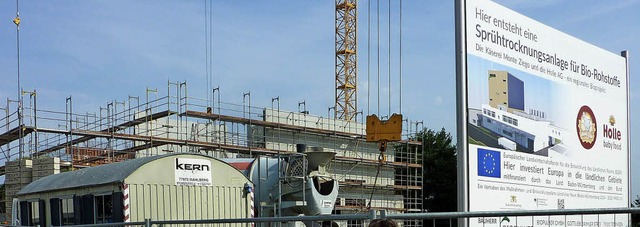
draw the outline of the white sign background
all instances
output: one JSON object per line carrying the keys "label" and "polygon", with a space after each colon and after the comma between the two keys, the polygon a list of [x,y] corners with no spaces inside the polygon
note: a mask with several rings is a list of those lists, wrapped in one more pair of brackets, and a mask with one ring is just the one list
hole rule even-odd
{"label": "white sign background", "polygon": [[179,158],[175,158],[175,184],[178,185],[201,186],[212,186],[212,174],[211,170],[212,166],[211,164],[211,160],[201,159]]}

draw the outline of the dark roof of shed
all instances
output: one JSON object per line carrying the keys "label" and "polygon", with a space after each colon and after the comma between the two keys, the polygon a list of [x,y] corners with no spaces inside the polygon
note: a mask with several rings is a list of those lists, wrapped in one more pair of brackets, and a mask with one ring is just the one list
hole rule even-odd
{"label": "dark roof of shed", "polygon": [[108,164],[72,171],[51,175],[37,180],[29,184],[19,191],[18,195],[30,194],[40,192],[74,188],[86,186],[100,185],[124,182],[125,178],[127,177],[143,165],[155,160],[170,156],[189,154],[187,155],[197,155],[212,158],[205,155],[194,153],[173,153],[171,154],[159,155],[155,156],[143,157],[116,163]]}

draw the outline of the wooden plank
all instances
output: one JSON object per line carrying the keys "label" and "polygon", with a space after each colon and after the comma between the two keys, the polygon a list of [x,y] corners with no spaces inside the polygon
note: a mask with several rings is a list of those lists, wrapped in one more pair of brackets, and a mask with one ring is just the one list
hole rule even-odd
{"label": "wooden plank", "polygon": [[17,139],[19,139],[19,134],[21,127],[23,130],[23,136],[25,136],[33,132],[34,132],[35,128],[30,126],[24,126],[20,127],[16,127],[2,134],[0,134],[0,146],[5,145]]}

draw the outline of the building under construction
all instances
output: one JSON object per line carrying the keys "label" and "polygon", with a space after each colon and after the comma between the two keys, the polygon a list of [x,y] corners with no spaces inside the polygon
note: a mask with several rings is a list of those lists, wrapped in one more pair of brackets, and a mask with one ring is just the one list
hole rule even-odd
{"label": "building under construction", "polygon": [[[386,210],[390,213],[422,212],[421,194],[422,178],[421,153],[417,141],[404,140],[392,146],[385,153],[387,158],[381,160],[378,144],[365,142],[365,128],[363,122],[337,120],[330,116],[311,115],[304,108],[297,111],[280,110],[279,99],[274,97],[271,108],[249,106],[251,96],[245,94],[243,104],[224,103],[219,97],[219,90],[214,89],[210,99],[201,99],[187,96],[187,84],[168,82],[166,92],[154,90],[158,97],[150,100],[147,89],[147,97],[129,96],[120,101],[113,101],[95,112],[83,113],[73,112],[73,99],[67,98],[65,111],[54,111],[37,108],[37,96],[35,92],[24,92],[22,104],[8,99],[0,130],[0,146],[3,163],[0,170],[5,176],[5,212],[11,214],[11,200],[20,189],[32,181],[51,174],[141,157],[180,152],[195,152],[219,158],[250,158],[262,155],[284,155],[296,152],[296,144],[319,147],[337,154],[329,167],[330,171],[339,182],[340,188],[334,214],[350,214],[366,212],[370,209]],[[414,122],[404,120],[405,138],[415,135]],[[364,226],[361,221],[344,221],[340,226]],[[406,226],[417,226],[422,224],[416,221],[402,223]],[[393,149],[404,145],[406,149]]]}

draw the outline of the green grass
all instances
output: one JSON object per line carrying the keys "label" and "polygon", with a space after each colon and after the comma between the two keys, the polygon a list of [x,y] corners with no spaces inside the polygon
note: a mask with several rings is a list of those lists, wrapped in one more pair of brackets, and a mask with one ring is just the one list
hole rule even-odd
{"label": "green grass", "polygon": [[483,127],[475,127],[477,128],[481,131],[482,131],[487,134],[489,135],[493,135],[493,132]]}
{"label": "green grass", "polygon": [[485,146],[487,145],[479,141],[477,141],[470,137],[468,137],[468,143],[478,145]]}

